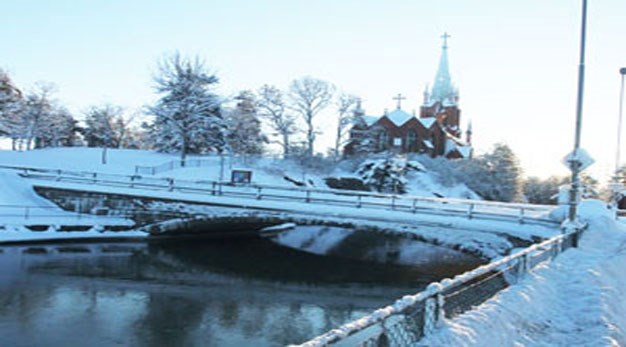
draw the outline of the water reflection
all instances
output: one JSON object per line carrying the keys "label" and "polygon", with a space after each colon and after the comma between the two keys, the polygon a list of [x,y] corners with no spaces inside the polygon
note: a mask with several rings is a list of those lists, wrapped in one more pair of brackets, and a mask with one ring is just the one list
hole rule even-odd
{"label": "water reflection", "polygon": [[324,257],[278,246],[267,240],[251,239],[232,241],[193,241],[141,244],[75,244],[1,247],[0,258],[3,270],[0,274],[0,346],[55,346],[78,345],[101,346],[121,345],[140,346],[274,346],[303,341],[391,302],[395,298],[416,291],[435,277],[422,268],[378,264],[336,257]]}

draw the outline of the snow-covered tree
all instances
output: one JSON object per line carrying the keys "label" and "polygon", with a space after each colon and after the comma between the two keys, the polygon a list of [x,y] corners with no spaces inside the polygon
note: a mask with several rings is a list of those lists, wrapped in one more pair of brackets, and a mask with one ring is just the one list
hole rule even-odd
{"label": "snow-covered tree", "polygon": [[523,188],[524,196],[529,203],[538,204],[556,204],[557,201],[555,197],[559,192],[559,187],[564,184],[567,184],[569,180],[567,177],[562,177],[552,176],[546,179],[542,179],[537,177],[530,177],[524,181]]}
{"label": "snow-covered tree", "polygon": [[276,133],[272,134],[277,138],[272,142],[277,143],[281,146],[284,156],[289,156],[292,147],[291,138],[298,130],[294,116],[287,112],[286,106],[282,92],[276,87],[268,85],[264,85],[259,89],[256,104],[259,113],[266,121],[269,126]]}
{"label": "snow-covered tree", "polygon": [[178,53],[161,61],[159,72],[155,78],[155,91],[162,96],[155,105],[149,107],[149,113],[155,117],[154,122],[151,127],[155,141],[155,146],[157,150],[165,152],[180,152],[182,165],[184,165],[188,153],[204,153],[212,151],[222,152],[225,148],[227,131],[221,110],[222,99],[210,90],[218,83],[218,78],[213,74],[209,73],[202,62],[198,59],[183,58]]}
{"label": "snow-covered tree", "polygon": [[76,140],[76,134],[78,129],[77,122],[72,115],[66,108],[54,104],[50,112],[45,114],[41,121],[41,129],[37,134],[34,141],[35,148],[70,146],[73,146]]}
{"label": "snow-covered tree", "polygon": [[15,149],[17,139],[20,131],[21,115],[23,104],[23,98],[22,93],[13,83],[7,73],[0,69],[0,136],[6,136],[12,138],[13,149]]}
{"label": "snow-covered tree", "polygon": [[464,183],[471,189],[487,200],[502,201],[507,202],[520,200],[522,191],[522,171],[518,159],[510,148],[504,144],[496,144],[491,152],[486,153],[475,159],[463,161],[461,169],[464,174]]}
{"label": "snow-covered tree", "polygon": [[42,136],[45,131],[51,117],[54,111],[54,106],[51,97],[54,88],[51,84],[45,83],[40,83],[33,92],[28,93],[25,98],[24,106],[21,113],[19,129],[18,127],[19,145],[20,149],[30,150],[35,143],[35,139]]}
{"label": "snow-covered tree", "polygon": [[258,117],[258,112],[254,93],[246,90],[239,93],[234,99],[236,102],[235,108],[227,112],[226,122],[229,130],[228,142],[231,150],[237,154],[262,154],[264,144],[268,142],[266,136],[262,134],[261,127],[261,123]]}
{"label": "snow-covered tree", "polygon": [[405,187],[407,182],[406,176],[409,171],[419,171],[423,170],[423,166],[419,162],[409,161],[403,157],[391,157],[385,159],[367,160],[361,164],[357,170],[357,174],[361,176],[363,183],[371,189],[379,192],[392,193],[406,193]]}
{"label": "snow-covered tree", "polygon": [[337,104],[337,126],[335,135],[334,154],[335,158],[340,158],[341,149],[346,143],[346,137],[350,128],[354,124],[355,108],[359,102],[359,98],[353,95],[347,94],[342,94],[338,97]]}
{"label": "snow-covered tree", "polygon": [[307,154],[313,157],[314,149],[314,145],[317,133],[313,123],[315,117],[331,103],[335,88],[331,83],[321,80],[309,77],[305,77],[295,80],[291,83],[289,97],[291,102],[290,107],[293,111],[299,115],[304,122],[306,127],[306,132]]}
{"label": "snow-covered tree", "polygon": [[109,104],[105,104],[100,106],[91,106],[85,113],[85,127],[83,133],[84,139],[87,143],[87,147],[101,147],[116,148],[121,147],[124,135],[126,132],[126,123],[123,117],[123,110],[121,107]]}

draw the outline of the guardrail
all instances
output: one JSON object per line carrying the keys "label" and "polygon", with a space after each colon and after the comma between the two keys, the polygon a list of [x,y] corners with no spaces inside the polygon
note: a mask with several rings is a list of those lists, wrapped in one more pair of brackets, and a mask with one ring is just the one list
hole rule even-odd
{"label": "guardrail", "polygon": [[256,184],[237,184],[207,180],[183,180],[170,177],[149,177],[138,175],[128,175],[60,170],[26,167],[0,166],[0,168],[18,170],[23,177],[75,183],[122,187],[136,189],[162,190],[259,200],[284,201],[331,205],[341,207],[383,209],[413,213],[425,213],[482,219],[516,221],[520,223],[537,223],[555,226],[560,223],[545,216],[554,206],[522,204],[513,204],[473,200],[435,198],[385,194],[370,192],[279,186]]}
{"label": "guardrail", "polygon": [[553,259],[566,249],[576,246],[583,229],[581,228],[570,233],[557,236],[529,247],[519,252],[450,279],[446,279],[429,285],[426,290],[416,294],[403,297],[391,305],[377,310],[367,316],[341,326],[300,345],[302,347],[341,346],[406,346],[415,344],[423,337],[432,333],[440,326],[444,318],[452,318],[482,303],[499,291],[522,278],[532,269],[539,264]]}

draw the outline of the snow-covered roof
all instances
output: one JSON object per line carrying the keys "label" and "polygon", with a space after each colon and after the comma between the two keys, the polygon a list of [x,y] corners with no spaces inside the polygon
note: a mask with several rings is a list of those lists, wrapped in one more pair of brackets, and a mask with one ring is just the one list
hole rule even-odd
{"label": "snow-covered roof", "polygon": [[426,129],[428,129],[436,122],[436,118],[434,117],[427,117],[425,118],[419,118],[418,120],[423,124]]}
{"label": "snow-covered roof", "polygon": [[374,124],[380,117],[368,115],[367,115],[362,116],[362,117],[368,127]]}
{"label": "snow-covered roof", "polygon": [[457,146],[457,150],[461,155],[464,158],[468,158],[471,156],[472,148],[471,146]]}
{"label": "snow-covered roof", "polygon": [[387,118],[398,127],[402,126],[405,123],[412,118],[414,118],[414,116],[400,109],[397,109],[387,114],[386,115]]}

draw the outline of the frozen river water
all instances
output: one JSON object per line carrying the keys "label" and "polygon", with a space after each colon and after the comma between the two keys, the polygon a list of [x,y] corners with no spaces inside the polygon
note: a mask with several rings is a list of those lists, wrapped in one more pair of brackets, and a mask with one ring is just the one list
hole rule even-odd
{"label": "frozen river water", "polygon": [[255,238],[221,241],[197,239],[146,243],[76,243],[0,246],[0,346],[275,346],[301,342],[390,303],[401,296],[417,292],[430,282],[476,267],[480,261],[470,256],[442,249],[440,254],[429,252],[429,259],[418,266],[384,263],[333,254],[324,256],[280,246],[266,239]]}

